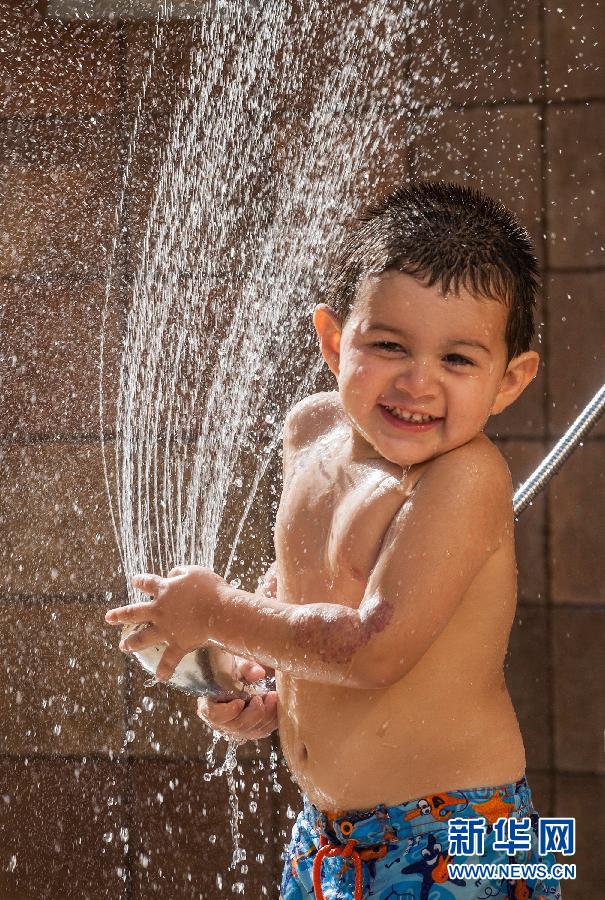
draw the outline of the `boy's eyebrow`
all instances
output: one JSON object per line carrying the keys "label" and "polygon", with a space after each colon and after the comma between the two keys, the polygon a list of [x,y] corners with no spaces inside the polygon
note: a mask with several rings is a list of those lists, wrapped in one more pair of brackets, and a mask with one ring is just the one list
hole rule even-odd
{"label": "boy's eyebrow", "polygon": [[[491,355],[491,352],[488,347],[481,343],[480,341],[463,338],[461,339],[452,339],[447,343],[450,345],[464,345],[480,349]],[[391,325],[376,322],[368,325],[366,329],[368,331],[375,330],[388,331],[399,335],[405,338],[409,338],[409,335],[405,331],[396,329]]]}

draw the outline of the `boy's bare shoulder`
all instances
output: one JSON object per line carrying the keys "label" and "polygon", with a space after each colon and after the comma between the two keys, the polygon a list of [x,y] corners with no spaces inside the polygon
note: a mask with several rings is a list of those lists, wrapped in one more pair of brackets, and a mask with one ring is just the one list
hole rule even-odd
{"label": "boy's bare shoulder", "polygon": [[[503,455],[487,436],[481,433],[470,441],[433,459],[424,469],[418,481],[434,481],[442,490],[445,485],[452,492],[457,492],[462,500],[464,489],[472,485],[492,499],[495,504],[499,502],[512,506],[513,486],[509,467]],[[475,498],[477,493],[473,491]]]}
{"label": "boy's bare shoulder", "polygon": [[298,449],[304,447],[324,434],[344,419],[344,414],[337,390],[329,392],[320,392],[309,395],[295,404],[288,413],[285,420],[283,431],[284,443],[292,449]]}

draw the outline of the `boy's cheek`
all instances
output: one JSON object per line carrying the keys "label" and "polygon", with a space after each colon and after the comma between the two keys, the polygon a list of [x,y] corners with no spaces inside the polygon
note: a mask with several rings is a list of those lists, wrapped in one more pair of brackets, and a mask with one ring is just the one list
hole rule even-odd
{"label": "boy's cheek", "polygon": [[349,396],[353,399],[358,399],[374,393],[374,386],[385,380],[381,377],[381,373],[376,366],[366,360],[358,363],[341,368],[339,379],[339,392],[345,396]]}
{"label": "boy's cheek", "polygon": [[338,380],[338,390],[344,411],[362,428],[368,424],[367,419],[372,416],[380,397],[384,394],[389,382],[374,364],[365,361],[354,366],[349,366],[343,369]]}

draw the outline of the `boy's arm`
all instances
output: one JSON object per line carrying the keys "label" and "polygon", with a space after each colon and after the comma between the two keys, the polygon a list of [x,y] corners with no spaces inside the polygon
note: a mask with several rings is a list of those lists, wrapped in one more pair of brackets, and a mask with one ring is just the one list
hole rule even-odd
{"label": "boy's arm", "polygon": [[496,448],[487,442],[474,441],[438,457],[427,467],[389,528],[359,608],[331,603],[288,604],[259,593],[253,594],[235,588],[204,567],[186,567],[165,579],[155,575],[138,575],[132,580],[136,587],[158,597],[150,603],[135,604],[109,611],[105,620],[116,623],[149,623],[149,627],[128,637],[121,646],[129,653],[164,640],[168,645],[156,672],[159,679],[168,679],[183,655],[193,648],[213,641],[224,649],[305,680],[363,689],[385,688],[405,676],[422,657],[446,625],[474,579],[513,528],[512,486],[507,466]]}
{"label": "boy's arm", "polygon": [[386,687],[406,675],[421,658],[447,624],[470,584],[513,526],[512,509],[512,483],[504,460],[493,445],[472,443],[436,458],[421,476],[413,492],[392,523],[358,609],[320,602],[298,606],[258,598],[227,585],[212,628],[212,639],[229,648],[301,678],[365,689]]}
{"label": "boy's arm", "polygon": [[[258,580],[257,588],[255,593],[268,598],[275,598],[277,594],[277,563],[275,560]],[[214,669],[223,668],[226,670],[232,669],[235,654],[216,645],[208,645],[207,651],[211,664]],[[270,676],[274,675],[274,670],[270,667],[266,667],[268,670],[267,675]]]}
{"label": "boy's arm", "polygon": [[513,487],[508,467],[498,450],[492,444],[472,442],[434,459],[419,480],[409,502],[403,506],[387,533],[377,562],[372,572],[359,610],[362,620],[367,619],[373,609],[382,610],[383,628],[371,635],[357,656],[357,665],[385,687],[401,679],[414,667],[444,629],[476,576],[514,527],[512,499]]}

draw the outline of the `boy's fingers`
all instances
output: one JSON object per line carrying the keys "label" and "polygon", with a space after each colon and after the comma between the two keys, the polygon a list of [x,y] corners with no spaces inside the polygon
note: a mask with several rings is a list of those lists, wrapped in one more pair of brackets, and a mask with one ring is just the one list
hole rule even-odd
{"label": "boy's fingers", "polygon": [[[242,700],[238,699],[227,702],[220,702],[204,697],[198,699],[198,715],[211,727],[232,739],[241,740],[258,739],[267,736],[276,726],[276,713],[277,693],[273,691],[265,695],[257,695],[253,697],[248,706],[244,708]],[[230,712],[228,716],[214,715],[218,710]]]}
{"label": "boy's fingers", "polygon": [[278,706],[277,705],[278,696],[277,691],[274,690],[267,692],[266,697],[266,701],[265,699],[266,704],[270,703],[274,706]]}
{"label": "boy's fingers", "polygon": [[276,714],[275,713],[277,705],[277,691],[269,691],[264,697],[264,708],[266,713]]}
{"label": "boy's fingers", "polygon": [[261,722],[264,717],[264,707],[263,698],[259,695],[255,695],[246,708],[242,710],[240,718],[241,724],[244,729],[255,727]]}
{"label": "boy's fingers", "polygon": [[242,659],[238,666],[241,677],[245,678],[249,682],[254,682],[259,680],[265,676],[265,669],[259,664],[253,661]]}
{"label": "boy's fingers", "polygon": [[131,582],[132,585],[143,592],[153,596],[157,594],[161,586],[163,580],[161,577],[154,574],[138,574],[132,577]]}
{"label": "boy's fingers", "polygon": [[105,621],[112,624],[117,624],[121,623],[128,624],[136,624],[149,623],[152,621],[154,606],[152,603],[146,602],[145,603],[131,604],[110,610],[105,615]]}
{"label": "boy's fingers", "polygon": [[267,700],[267,695],[264,696],[264,703],[262,697],[258,696],[242,713],[238,721],[238,731],[244,734],[251,734],[260,727],[264,727],[274,718],[275,712],[273,703]]}
{"label": "boy's fingers", "polygon": [[240,699],[235,699],[228,702],[221,702],[213,701],[206,697],[200,697],[198,700],[198,715],[207,720],[212,724],[226,724],[234,719],[238,717],[244,707],[244,701]]}
{"label": "boy's fingers", "polygon": [[209,714],[205,717],[211,724],[223,727],[232,726],[232,732],[237,735],[246,734],[251,729],[257,726],[263,717],[262,710],[262,706],[255,697],[253,698],[246,708],[244,705],[244,701],[239,699],[225,703],[218,704],[218,706],[225,706],[228,710],[228,714],[220,715]]}
{"label": "boy's fingers", "polygon": [[147,626],[147,627],[128,636],[120,642],[119,649],[124,652],[135,652],[157,644],[162,643],[163,639],[155,626]]}
{"label": "boy's fingers", "polygon": [[168,646],[164,652],[158,664],[155,677],[159,681],[168,681],[173,674],[179,663],[185,654],[180,648],[172,646]]}

